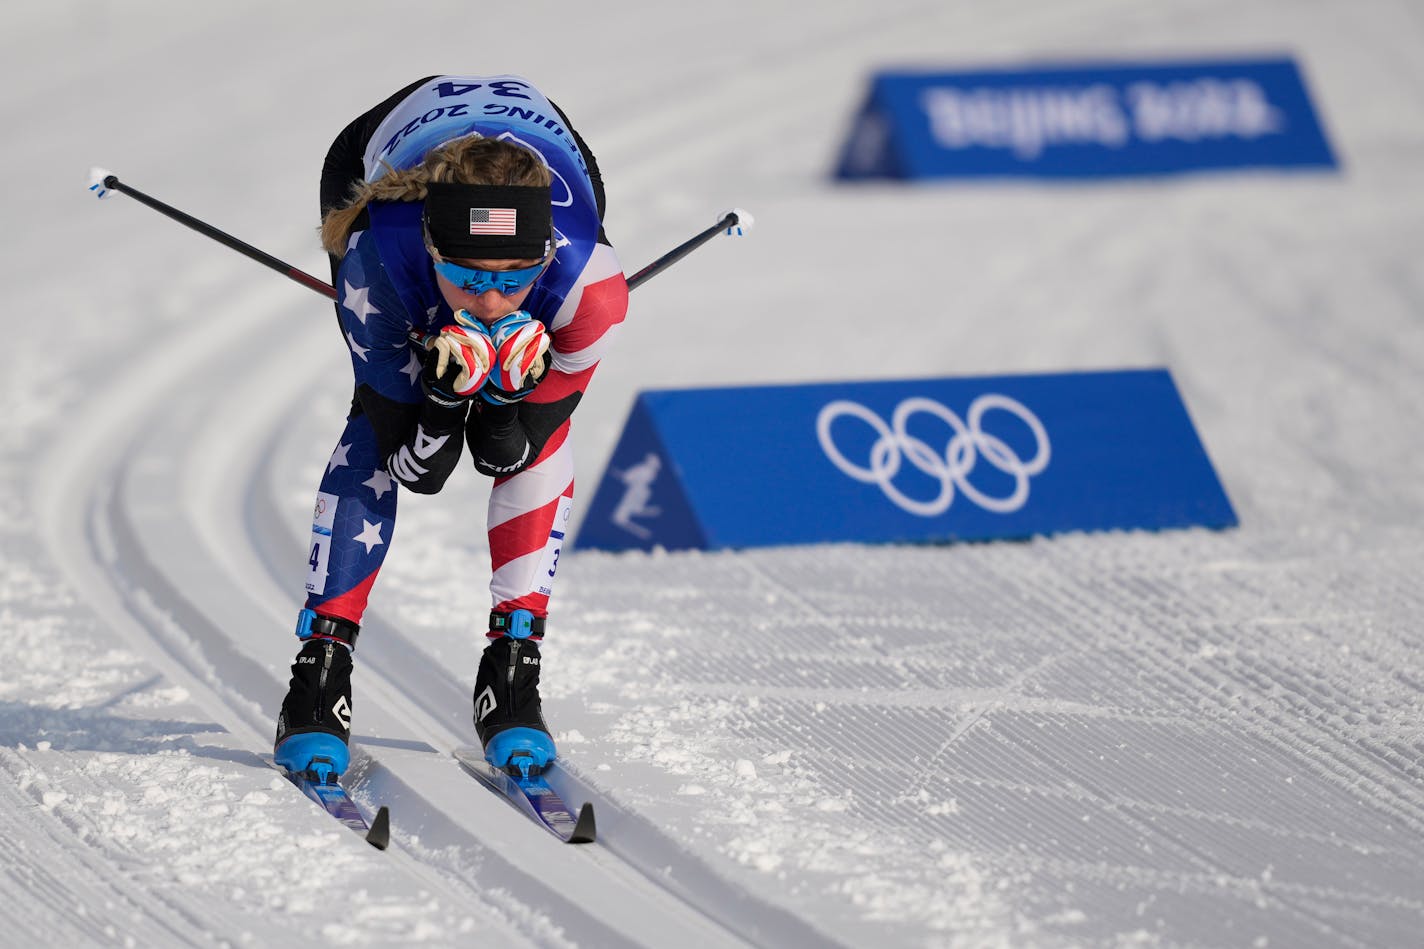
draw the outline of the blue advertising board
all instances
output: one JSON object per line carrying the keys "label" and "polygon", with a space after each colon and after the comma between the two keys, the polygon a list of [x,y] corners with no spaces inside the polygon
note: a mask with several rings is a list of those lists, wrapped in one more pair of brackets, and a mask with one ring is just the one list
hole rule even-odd
{"label": "blue advertising board", "polygon": [[867,99],[856,117],[835,173],[841,179],[883,178],[910,179],[1002,177],[1083,178],[1170,174],[1201,170],[1253,167],[1334,168],[1337,163],[1295,62],[1288,58],[1194,62],[1027,67],[967,72],[883,72],[873,77]]}
{"label": "blue advertising board", "polygon": [[832,542],[885,542],[987,540],[1069,531],[1235,526],[1236,517],[1168,372],[1162,369],[1057,374],[651,391],[640,393],[575,541],[577,547],[609,550],[715,548]]}

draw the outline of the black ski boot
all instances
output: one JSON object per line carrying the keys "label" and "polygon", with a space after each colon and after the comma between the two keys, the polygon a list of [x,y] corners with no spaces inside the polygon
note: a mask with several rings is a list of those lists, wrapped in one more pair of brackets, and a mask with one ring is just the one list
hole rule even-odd
{"label": "black ski boot", "polygon": [[491,630],[505,634],[487,645],[480,661],[474,693],[474,723],[488,762],[512,775],[527,776],[538,774],[556,758],[556,748],[543,717],[538,689],[541,659],[538,641],[529,637],[543,632],[543,621],[523,609],[506,614],[491,613]]}
{"label": "black ski boot", "polygon": [[360,627],[345,620],[317,615],[309,610],[303,610],[299,617],[298,636],[305,641],[291,668],[292,678],[278,718],[274,752],[276,763],[294,773],[313,772],[324,782],[338,778],[349,765],[349,743],[352,711],[351,675],[353,664],[350,654]]}

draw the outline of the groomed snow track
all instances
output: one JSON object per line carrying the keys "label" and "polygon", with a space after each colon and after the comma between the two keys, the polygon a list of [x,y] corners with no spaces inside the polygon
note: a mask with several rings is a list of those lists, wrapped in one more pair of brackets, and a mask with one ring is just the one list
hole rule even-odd
{"label": "groomed snow track", "polygon": [[[541,44],[473,49],[469,29],[424,29],[420,43],[392,42],[388,8],[369,3],[201,5],[27,4],[7,21],[0,93],[9,162],[0,464],[0,713],[0,945],[699,945],[1392,947],[1415,944],[1424,928],[1424,481],[1424,283],[1416,258],[1424,223],[1424,72],[1418,3],[1080,0],[1003,5],[892,3],[646,5],[619,17],[596,5],[534,4],[519,21]],[[445,752],[465,740],[487,565],[482,506],[464,465],[451,492],[407,501],[357,659],[355,783],[362,805],[392,804],[397,844],[383,855],[325,819],[263,761],[288,669],[311,494],[349,398],[349,372],[325,303],[122,198],[98,206],[81,184],[92,162],[306,269],[321,272],[312,234],[316,164],[344,120],[403,83],[438,69],[524,72],[570,111],[597,154],[609,185],[609,231],[631,270],[736,203],[758,214],[755,237],[702,250],[635,294],[633,311],[579,411],[580,494],[585,500],[638,388],[1169,366],[1243,523],[1235,532],[1069,536],[1023,544],[874,548],[843,546],[664,556],[582,554],[561,564],[545,702],[581,795],[599,789],[600,844],[564,848],[462,773]],[[1332,175],[1227,174],[1085,186],[839,187],[825,181],[872,69],[1265,55],[1294,55],[1344,166]],[[425,4],[422,22],[469,24],[468,4]],[[779,351],[775,361],[747,358],[749,338]]]}
{"label": "groomed snow track", "polygon": [[[40,512],[55,560],[133,650],[186,690],[241,749],[232,767],[268,768],[273,717],[296,641],[286,634],[297,604],[282,574],[298,575],[299,537],[272,497],[270,463],[285,426],[312,396],[312,358],[332,328],[292,308],[305,302],[284,285],[259,284],[255,293],[230,295],[211,319],[164,339],[108,378],[92,412],[42,461],[42,469],[63,474],[41,487]],[[649,824],[566,773],[560,791],[574,804],[592,800],[600,819],[600,843],[582,848],[563,846],[463,773],[449,752],[474,738],[468,722],[470,669],[438,669],[391,624],[370,616],[358,650],[353,765],[348,783],[364,806],[391,805],[394,844],[380,859],[453,905],[479,904],[495,891],[570,940],[594,945],[658,945],[677,932],[698,946],[829,944],[830,936],[724,880]],[[325,830],[327,818],[311,807],[312,828]],[[292,807],[309,807],[291,788]],[[366,848],[354,834],[344,847]]]}

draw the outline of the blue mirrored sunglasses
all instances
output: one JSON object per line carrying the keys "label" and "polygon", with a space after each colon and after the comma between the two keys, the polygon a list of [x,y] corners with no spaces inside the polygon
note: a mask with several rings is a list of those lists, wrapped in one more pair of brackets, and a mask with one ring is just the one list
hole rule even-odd
{"label": "blue mirrored sunglasses", "polygon": [[466,267],[447,261],[433,260],[435,271],[464,292],[478,294],[494,289],[505,295],[511,295],[522,290],[534,282],[544,271],[547,262],[541,262],[531,267],[506,271],[492,271]]}

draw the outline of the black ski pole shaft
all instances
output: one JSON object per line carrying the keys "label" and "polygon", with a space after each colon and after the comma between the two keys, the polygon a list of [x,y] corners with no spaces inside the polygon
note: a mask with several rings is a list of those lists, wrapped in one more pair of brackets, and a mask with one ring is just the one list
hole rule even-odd
{"label": "black ski pole shaft", "polygon": [[728,211],[721,220],[663,255],[628,278],[627,283],[630,291],[643,283],[709,240],[720,232],[737,226],[741,220],[738,211]]}
{"label": "black ski pole shaft", "polygon": [[337,297],[335,289],[324,281],[301,270],[194,217],[121,182],[115,175],[109,174],[102,179],[104,187],[127,195],[166,216],[244,255],[333,300]]}
{"label": "black ski pole shaft", "polygon": [[[336,290],[329,284],[209,224],[121,182],[115,174],[103,174],[102,187],[127,195],[164,215],[333,300],[337,298]],[[752,223],[750,214],[739,209],[727,212],[718,222],[661,256],[628,278],[627,283],[630,291],[665,269],[722,231],[729,231],[733,228],[749,229]],[[94,187],[98,187],[99,173],[96,168]]]}

